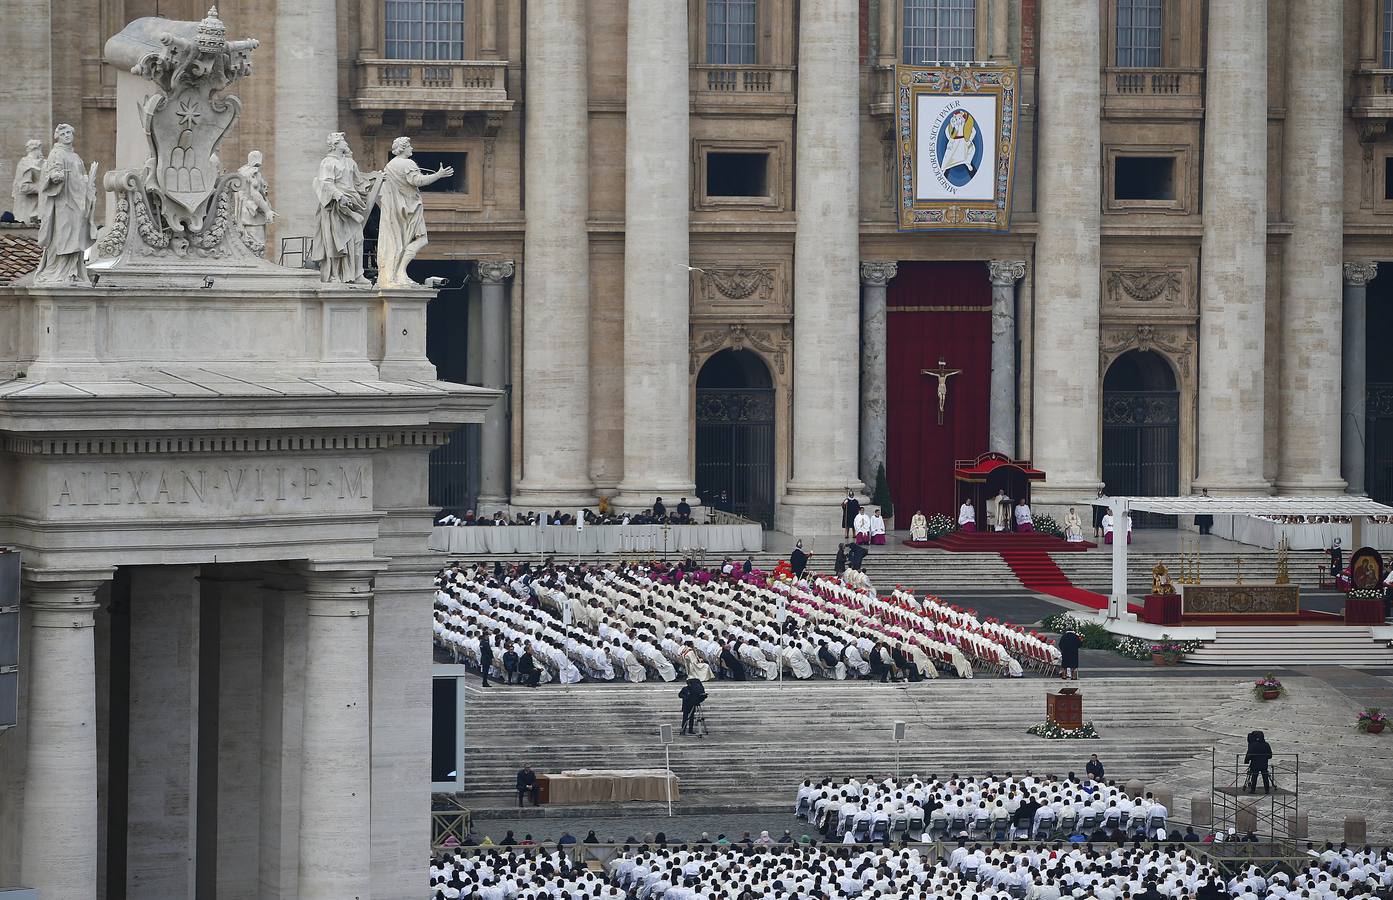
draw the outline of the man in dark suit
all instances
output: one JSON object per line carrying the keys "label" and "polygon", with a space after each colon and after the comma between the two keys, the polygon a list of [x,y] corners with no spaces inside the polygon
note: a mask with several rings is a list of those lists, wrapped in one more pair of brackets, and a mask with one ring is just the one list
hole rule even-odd
{"label": "man in dark suit", "polygon": [[684,523],[690,520],[691,516],[691,508],[685,497],[680,499],[676,509],[679,520]]}
{"label": "man in dark suit", "polygon": [[744,682],[747,678],[745,666],[738,656],[733,645],[727,645],[721,652],[719,658],[723,667],[729,672],[733,680]]}
{"label": "man in dark suit", "polygon": [[858,571],[862,570],[863,562],[869,551],[861,545],[853,543],[849,545],[847,549],[848,557],[848,567]]}
{"label": "man in dark suit", "polygon": [[517,773],[516,780],[519,807],[524,806],[524,796],[530,797],[534,806],[538,805],[537,782],[535,773],[530,766],[526,766]]}
{"label": "man in dark suit", "polygon": [[661,497],[657,497],[652,509],[652,514],[654,518],[661,521],[666,513],[666,508]]}
{"label": "man in dark suit", "polygon": [[536,688],[540,682],[540,670],[530,648],[524,650],[519,659],[518,670],[519,682],[524,683],[531,687]]}
{"label": "man in dark suit", "polygon": [[492,634],[487,630],[481,635],[480,642],[480,657],[482,672],[482,687],[489,687],[489,673],[494,658],[491,644]]}

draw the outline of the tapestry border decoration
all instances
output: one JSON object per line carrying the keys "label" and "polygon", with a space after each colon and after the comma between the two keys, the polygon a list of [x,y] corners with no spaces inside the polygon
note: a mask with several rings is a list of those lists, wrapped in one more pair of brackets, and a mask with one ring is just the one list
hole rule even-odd
{"label": "tapestry border decoration", "polygon": [[[1010,222],[1019,71],[1015,66],[952,66],[926,67],[901,65],[896,68],[895,144],[897,148],[898,194],[898,224],[901,231],[939,230],[1008,231]],[[934,143],[947,143],[938,133],[950,128],[950,114],[970,105],[979,113],[985,105],[973,99],[991,99],[996,103],[992,134],[977,126],[969,109],[966,120],[972,132],[966,139],[967,154],[994,160],[990,197],[983,197],[980,189],[973,200],[950,196],[931,196],[939,191],[920,191],[920,97],[940,100],[934,120],[923,123],[924,129],[935,128]],[[943,181],[942,157],[936,155],[930,162]],[[960,125],[955,137],[964,142]],[[965,187],[975,179],[969,176]]]}

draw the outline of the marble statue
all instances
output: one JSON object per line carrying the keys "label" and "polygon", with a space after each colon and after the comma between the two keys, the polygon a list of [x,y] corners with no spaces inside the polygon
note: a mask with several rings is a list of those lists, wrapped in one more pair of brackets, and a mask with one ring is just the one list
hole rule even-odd
{"label": "marble statue", "polygon": [[363,285],[371,283],[364,277],[363,242],[363,229],[381,183],[379,172],[364,174],[359,170],[343,133],[337,132],[328,135],[328,153],[321,163],[313,184],[318,205],[312,258],[319,263],[321,281]]}
{"label": "marble statue", "polygon": [[25,142],[25,155],[16,162],[12,193],[13,204],[11,210],[17,222],[25,224],[33,224],[39,222],[39,180],[45,160],[42,151],[42,142],[36,139]]}
{"label": "marble statue", "polygon": [[238,220],[243,232],[243,239],[251,250],[258,255],[264,255],[267,238],[267,225],[275,220],[276,215],[269,203],[269,186],[262,172],[263,154],[258,150],[253,150],[248,153],[246,164],[240,168],[238,174],[241,180],[238,196]]}
{"label": "marble statue", "polygon": [[86,268],[85,253],[95,240],[96,162],[89,172],[73,148],[75,129],[69,124],[59,124],[54,133],[54,144],[44,164],[38,180],[38,188],[41,224],[37,240],[43,251],[34,279],[36,285],[91,284]]}
{"label": "marble statue", "polygon": [[[229,41],[215,5],[201,22],[160,22],[166,30],[154,36],[123,32],[108,42],[104,55],[115,64],[130,64],[132,73],[150,82],[157,90],[139,102],[138,113],[150,152],[144,168],[109,172],[104,185],[115,195],[112,223],[103,233],[97,254],[121,257],[123,263],[145,261],[153,268],[168,268],[170,257],[196,262],[212,258],[249,264],[257,257],[238,233],[239,173],[222,172],[217,150],[240,116],[241,102],[227,88],[251,72],[250,54],[260,43],[253,39]],[[150,50],[153,36],[159,48]]]}
{"label": "marble statue", "polygon": [[411,159],[413,150],[409,137],[397,137],[392,144],[393,158],[383,170],[379,204],[380,213],[377,252],[379,287],[405,287],[418,284],[407,275],[407,266],[427,244],[427,235],[420,188],[453,175],[454,168],[442,165],[434,172],[425,172]]}

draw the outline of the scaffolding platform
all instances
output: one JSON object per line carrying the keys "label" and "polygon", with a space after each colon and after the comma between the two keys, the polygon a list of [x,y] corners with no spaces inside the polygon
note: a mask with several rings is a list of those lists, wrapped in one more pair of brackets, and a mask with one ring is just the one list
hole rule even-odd
{"label": "scaffolding platform", "polygon": [[1216,747],[1212,750],[1211,779],[1211,797],[1215,830],[1233,829],[1239,835],[1251,833],[1267,843],[1291,846],[1302,837],[1299,809],[1299,754],[1274,754],[1268,765],[1272,786],[1270,792],[1260,787],[1262,780],[1258,775],[1253,788],[1249,787],[1249,771],[1242,754],[1235,754],[1230,762],[1226,753],[1222,759]]}

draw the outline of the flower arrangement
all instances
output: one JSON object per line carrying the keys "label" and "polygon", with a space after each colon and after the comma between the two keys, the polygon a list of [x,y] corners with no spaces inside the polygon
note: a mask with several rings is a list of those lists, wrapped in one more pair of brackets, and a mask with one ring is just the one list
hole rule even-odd
{"label": "flower arrangement", "polygon": [[1061,634],[1068,630],[1082,631],[1084,624],[1069,614],[1061,612],[1048,615],[1042,619],[1042,629],[1047,632]]}
{"label": "flower arrangement", "polygon": [[930,539],[936,539],[955,532],[959,529],[955,520],[942,513],[935,513],[927,519],[927,531]]}
{"label": "flower arrangement", "polygon": [[1118,654],[1126,658],[1141,661],[1149,659],[1151,655],[1150,643],[1134,637],[1124,637],[1116,641],[1114,648]]}
{"label": "flower arrangement", "polygon": [[1170,639],[1169,635],[1163,634],[1161,640],[1149,645],[1149,651],[1154,662],[1158,665],[1175,665],[1187,655],[1200,647],[1200,641],[1177,641]]}
{"label": "flower arrangement", "polygon": [[1269,673],[1254,682],[1253,691],[1255,698],[1262,700],[1269,700],[1276,699],[1287,691],[1280,681],[1273,674]]}
{"label": "flower arrangement", "polygon": [[1055,518],[1047,514],[1032,517],[1035,531],[1059,538],[1064,538],[1064,531]]}
{"label": "flower arrangement", "polygon": [[1347,598],[1364,599],[1383,599],[1384,593],[1382,588],[1353,588],[1346,592]]}
{"label": "flower arrangement", "polygon": [[1366,733],[1379,734],[1384,730],[1387,722],[1387,717],[1381,713],[1380,708],[1374,707],[1368,707],[1357,715],[1356,729]]}
{"label": "flower arrangement", "polygon": [[1027,734],[1056,740],[1063,739],[1099,739],[1100,735],[1096,731],[1091,722],[1086,722],[1078,729],[1065,729],[1055,724],[1044,723],[1027,728]]}

